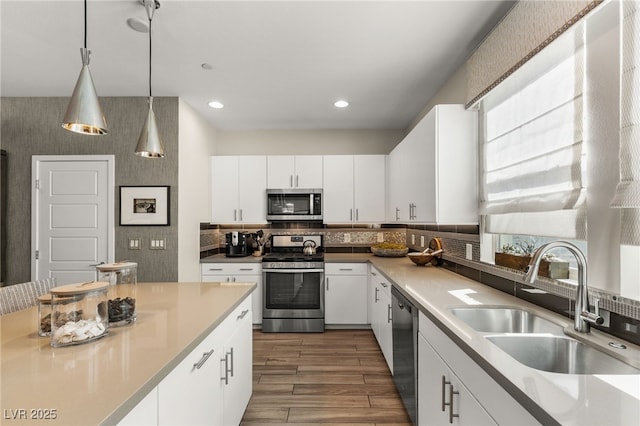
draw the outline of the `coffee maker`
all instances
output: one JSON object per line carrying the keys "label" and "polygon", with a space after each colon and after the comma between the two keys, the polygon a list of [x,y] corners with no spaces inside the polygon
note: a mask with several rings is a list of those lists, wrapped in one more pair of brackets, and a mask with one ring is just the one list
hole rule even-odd
{"label": "coffee maker", "polygon": [[233,232],[226,233],[225,238],[225,253],[226,257],[244,257],[250,255],[250,237],[248,233],[244,233],[235,231]]}

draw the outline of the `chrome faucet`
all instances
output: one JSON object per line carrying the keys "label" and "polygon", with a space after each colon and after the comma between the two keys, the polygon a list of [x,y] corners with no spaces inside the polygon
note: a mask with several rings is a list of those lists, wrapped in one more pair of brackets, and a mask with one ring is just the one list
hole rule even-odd
{"label": "chrome faucet", "polygon": [[594,313],[590,312],[587,281],[587,262],[585,257],[578,247],[571,243],[564,241],[554,241],[543,245],[536,249],[528,266],[523,281],[532,285],[538,275],[540,263],[545,253],[551,249],[563,247],[570,251],[577,260],[578,272],[578,286],[575,304],[574,321],[574,329],[579,332],[589,333],[591,324],[603,324],[604,320],[599,314],[599,307],[596,301]]}

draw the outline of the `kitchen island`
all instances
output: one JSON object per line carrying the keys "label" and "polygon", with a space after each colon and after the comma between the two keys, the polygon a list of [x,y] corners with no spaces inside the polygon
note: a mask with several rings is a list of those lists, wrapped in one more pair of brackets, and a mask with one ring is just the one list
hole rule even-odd
{"label": "kitchen island", "polygon": [[37,308],[32,308],[0,317],[1,345],[1,423],[6,425],[23,424],[116,424],[153,390],[256,289],[256,284],[184,283],[137,283],[137,320],[135,324],[123,327],[109,328],[106,337],[88,343],[70,347],[52,348],[48,337],[39,337],[37,333]]}

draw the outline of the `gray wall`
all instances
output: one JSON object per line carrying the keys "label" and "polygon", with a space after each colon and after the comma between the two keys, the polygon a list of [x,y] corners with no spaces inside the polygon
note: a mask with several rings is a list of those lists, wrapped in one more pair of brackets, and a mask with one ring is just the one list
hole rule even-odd
{"label": "gray wall", "polygon": [[[8,154],[7,234],[2,236],[8,242],[6,280],[7,284],[30,281],[31,210],[31,155],[115,155],[115,218],[115,260],[128,260],[138,262],[138,281],[177,281],[178,261],[178,98],[154,98],[154,109],[167,156],[163,159],[146,159],[134,155],[135,146],[148,109],[146,97],[114,97],[100,99],[110,130],[109,134],[102,136],[85,136],[72,133],[62,129],[60,124],[68,102],[68,98],[2,98],[0,115],[1,121],[1,146]],[[170,227],[119,226],[119,185],[170,185]],[[148,250],[149,240],[151,238],[166,238],[166,250]],[[128,237],[142,238],[142,250],[127,250]]]}

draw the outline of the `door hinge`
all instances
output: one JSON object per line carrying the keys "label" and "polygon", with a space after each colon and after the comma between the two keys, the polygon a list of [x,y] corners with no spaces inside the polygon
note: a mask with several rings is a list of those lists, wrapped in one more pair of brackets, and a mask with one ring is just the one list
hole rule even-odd
{"label": "door hinge", "polygon": [[40,183],[39,179],[36,179],[35,182],[35,187],[36,189],[40,189]]}
{"label": "door hinge", "polygon": [[39,260],[39,250],[35,250],[35,259],[38,260]]}

